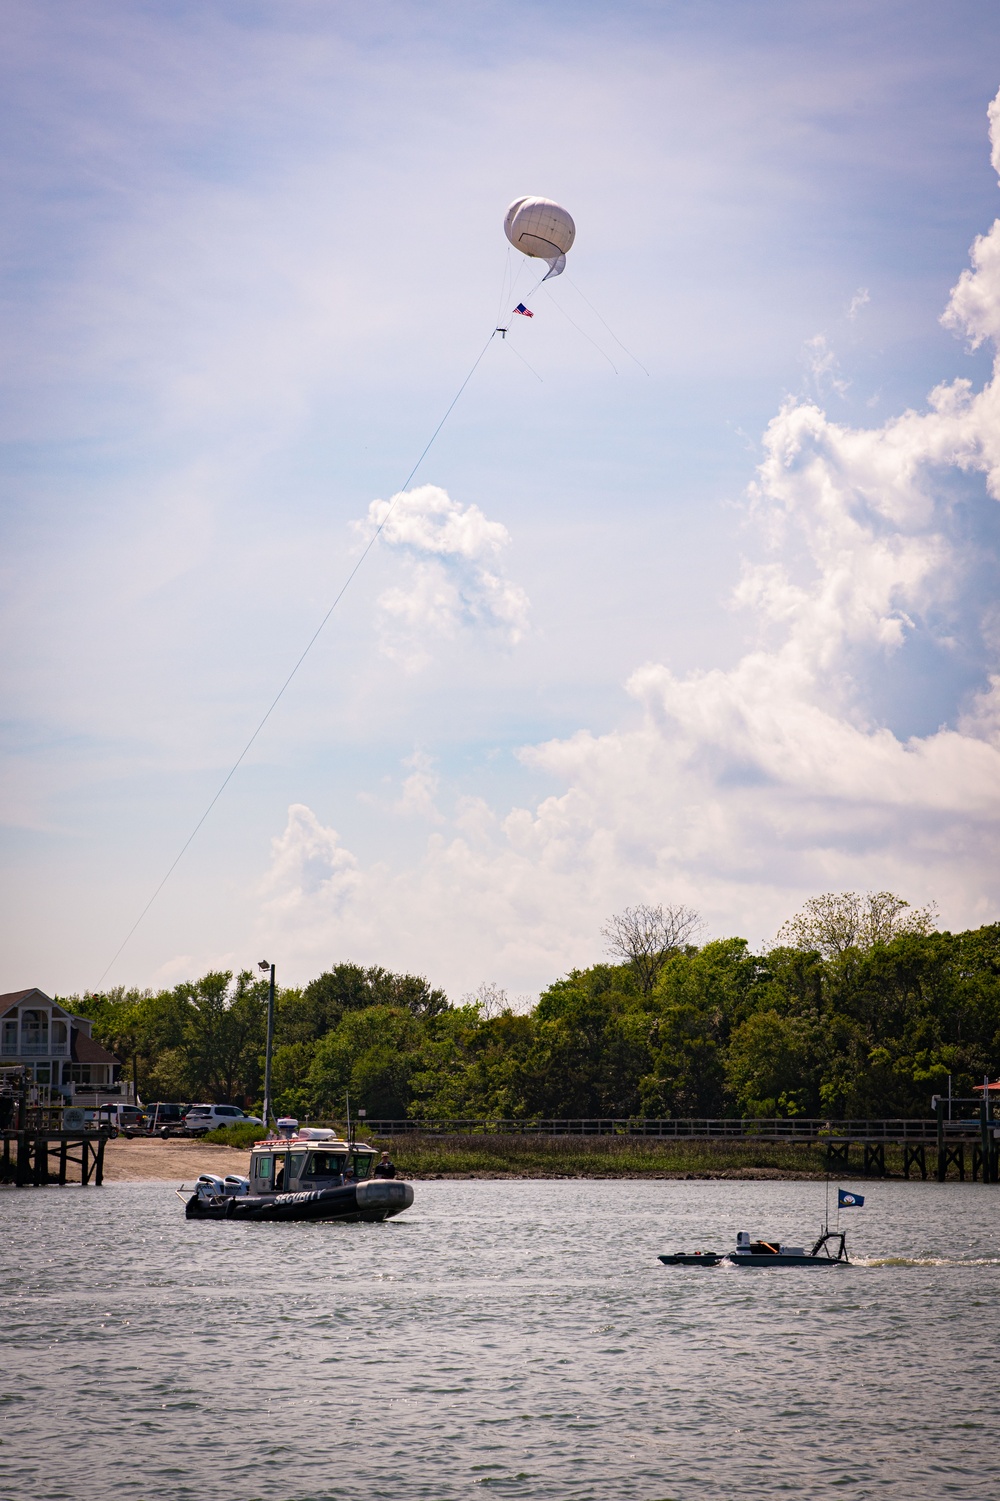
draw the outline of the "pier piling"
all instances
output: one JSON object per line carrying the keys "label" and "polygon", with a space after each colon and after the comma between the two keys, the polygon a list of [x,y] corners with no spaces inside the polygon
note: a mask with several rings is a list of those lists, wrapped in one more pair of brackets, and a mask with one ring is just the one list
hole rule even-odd
{"label": "pier piling", "polygon": [[103,1184],[105,1146],[108,1135],[107,1130],[71,1132],[28,1129],[1,1132],[2,1148],[0,1155],[0,1182],[11,1183],[16,1187],[43,1186],[54,1184],[65,1185],[70,1182],[69,1167],[78,1167],[80,1186]]}

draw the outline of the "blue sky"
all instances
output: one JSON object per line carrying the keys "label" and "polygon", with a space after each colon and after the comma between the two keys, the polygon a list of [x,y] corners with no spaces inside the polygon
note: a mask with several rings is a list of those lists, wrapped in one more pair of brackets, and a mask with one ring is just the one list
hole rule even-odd
{"label": "blue sky", "polygon": [[[992,4],[387,5],[10,5],[0,120],[4,141],[2,452],[5,986],[93,987],[356,560],[372,504],[395,494],[494,324],[508,255],[501,219],[512,198],[538,192],[567,204],[579,227],[567,274],[533,296],[534,318],[491,348],[420,472],[398,528],[380,540],[260,739],[107,980],[153,985],[273,955],[290,982],[344,957],[422,970],[456,996],[490,980],[520,996],[601,953],[600,923],[625,902],[684,900],[704,912],[707,932],[767,941],[803,898],[827,889],[891,887],[959,926],[997,918],[997,590],[998,513],[985,437],[992,421],[992,263],[984,262],[949,327],[940,318],[998,204],[986,110],[1000,83],[1000,21]],[[928,394],[959,379],[981,403],[949,416]]]}

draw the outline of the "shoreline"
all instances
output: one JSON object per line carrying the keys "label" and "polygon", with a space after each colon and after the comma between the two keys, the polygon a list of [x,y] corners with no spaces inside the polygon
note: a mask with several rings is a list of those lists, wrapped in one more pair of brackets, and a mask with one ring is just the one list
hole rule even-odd
{"label": "shoreline", "polygon": [[[803,1169],[784,1165],[740,1163],[727,1166],[724,1162],[673,1167],[655,1166],[637,1168],[633,1163],[616,1168],[602,1151],[591,1164],[538,1165],[525,1163],[506,1167],[489,1165],[447,1168],[424,1162],[409,1169],[405,1163],[406,1152],[397,1152],[397,1176],[412,1182],[451,1181],[570,1181],[574,1180],[743,1181],[823,1181],[827,1174],[812,1167]],[[250,1151],[198,1140],[134,1138],[121,1137],[105,1144],[104,1183],[132,1182],[193,1183],[201,1172],[244,1173],[249,1169]],[[861,1173],[840,1173],[840,1177],[860,1178]]]}

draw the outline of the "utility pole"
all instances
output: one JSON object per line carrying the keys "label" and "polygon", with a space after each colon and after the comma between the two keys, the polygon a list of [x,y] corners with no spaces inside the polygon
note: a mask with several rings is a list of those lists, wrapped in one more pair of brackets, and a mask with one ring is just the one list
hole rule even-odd
{"label": "utility pole", "polygon": [[264,1124],[266,1129],[270,1128],[272,1111],[271,1092],[271,1075],[274,1023],[275,993],[275,964],[260,960],[258,967],[260,971],[269,971],[269,981],[266,1040],[264,1092]]}

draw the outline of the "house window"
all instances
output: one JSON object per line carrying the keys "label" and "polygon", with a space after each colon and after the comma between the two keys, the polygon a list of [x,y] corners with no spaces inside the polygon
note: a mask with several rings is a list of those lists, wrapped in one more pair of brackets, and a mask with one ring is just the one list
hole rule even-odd
{"label": "house window", "polygon": [[23,1009],[21,1015],[21,1052],[25,1056],[48,1054],[49,1048],[49,1013],[33,1009]]}
{"label": "house window", "polygon": [[50,1075],[51,1065],[47,1062],[43,1063],[37,1063],[34,1068],[35,1082],[40,1084],[49,1085],[51,1081]]}
{"label": "house window", "polygon": [[0,1047],[4,1056],[16,1057],[18,1053],[18,1023],[16,1013],[14,1016],[5,1018],[3,1022],[2,1033],[2,1040]]}
{"label": "house window", "polygon": [[57,1019],[53,1019],[51,1031],[51,1055],[56,1056],[65,1056],[67,1052],[67,1028],[65,1022]]}

